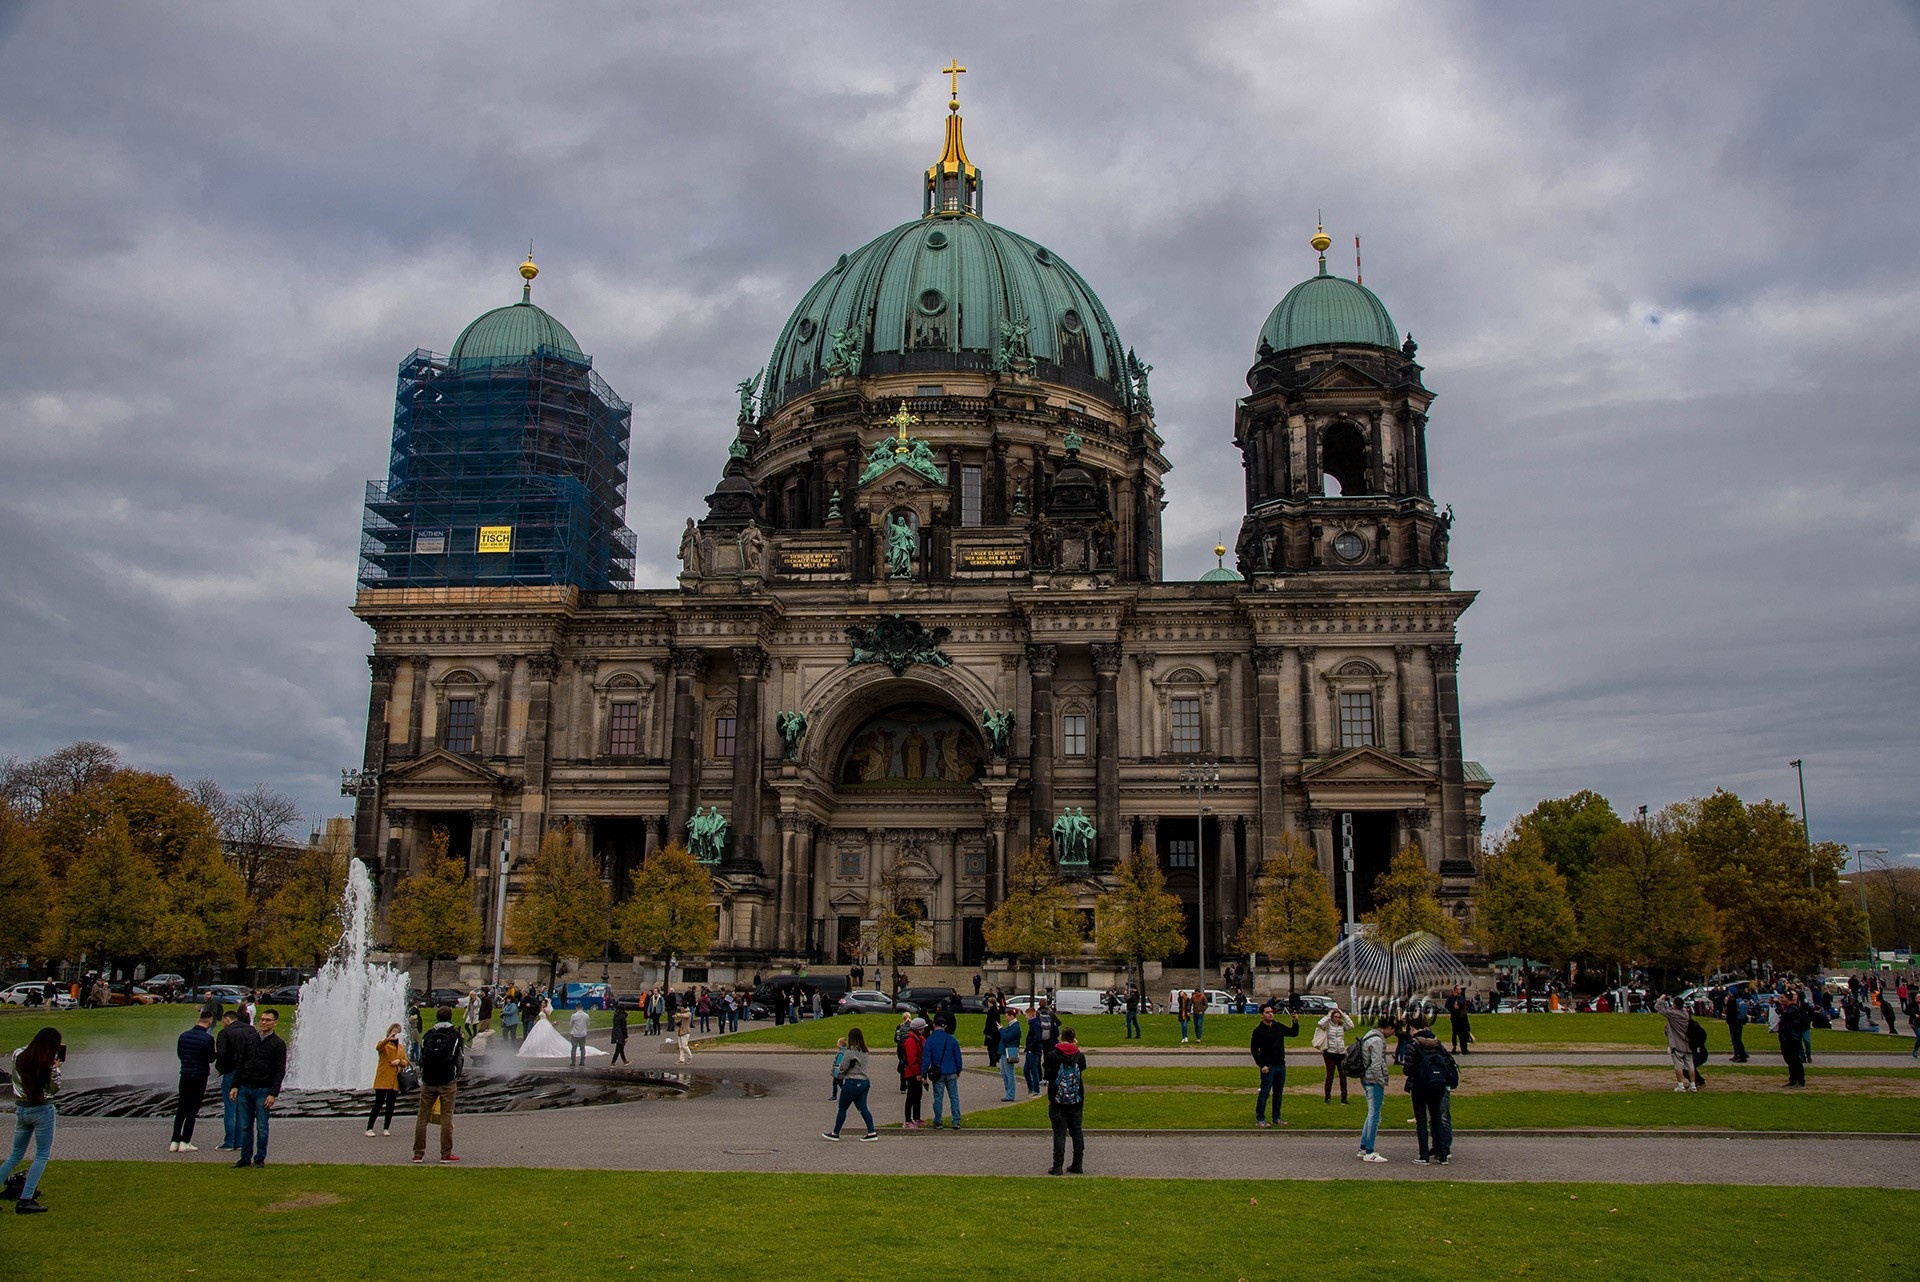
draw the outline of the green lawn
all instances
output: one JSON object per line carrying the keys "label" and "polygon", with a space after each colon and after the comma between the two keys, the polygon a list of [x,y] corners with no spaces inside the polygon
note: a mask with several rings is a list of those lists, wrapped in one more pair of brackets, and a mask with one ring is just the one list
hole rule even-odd
{"label": "green lawn", "polygon": [[[1517,1091],[1486,1095],[1455,1095],[1450,1110],[1458,1131],[1502,1129],[1700,1128],[1747,1131],[1912,1133],[1920,1129],[1920,1100],[1913,1096],[1820,1092],[1816,1081],[1806,1092],[1772,1094],[1712,1089],[1681,1096],[1664,1084],[1641,1090],[1593,1092]],[[1258,1079],[1251,1071],[1188,1069],[1189,1080],[1201,1074],[1234,1074],[1198,1089],[1116,1090],[1102,1087],[1137,1085],[1123,1075],[1139,1070],[1089,1070],[1085,1126],[1116,1129],[1245,1129],[1251,1125]],[[1309,1081],[1290,1080],[1284,1114],[1291,1125],[1308,1129],[1360,1129],[1366,1113],[1363,1094],[1353,1090],[1351,1104],[1323,1103],[1318,1073]],[[1043,1097],[978,1114],[977,1125],[1041,1129],[1050,1126]],[[1397,1081],[1391,1083],[1382,1114],[1383,1128],[1411,1130],[1412,1105]]]}
{"label": "green lawn", "polygon": [[[1318,1282],[1371,1282],[1409,1275],[1436,1282],[1528,1277],[1668,1282],[1677,1277],[1838,1282],[1891,1277],[1888,1259],[1874,1242],[1835,1245],[1807,1240],[1806,1225],[1847,1223],[1860,1212],[1859,1189],[1453,1183],[1445,1181],[1175,1181],[1025,1177],[882,1177],[313,1166],[238,1172],[219,1167],[55,1162],[44,1189],[53,1213],[5,1225],[6,1276],[26,1282],[101,1278],[206,1282],[458,1276],[463,1279],[518,1279],[548,1267],[572,1279],[857,1279],[975,1271],[982,1251],[1014,1268],[1116,1282],[1171,1278],[1257,1280],[1310,1275]],[[1902,1224],[1920,1213],[1920,1193],[1876,1190],[1871,1199],[1877,1223]],[[512,1223],[520,1230],[463,1234],[462,1226]],[[908,1208],[941,1208],[934,1228]],[[206,1214],[170,1214],[155,1208],[197,1208]]]}
{"label": "green lawn", "polygon": [[[1565,1014],[1533,1013],[1478,1017],[1471,1022],[1476,1044],[1491,1049],[1513,1046],[1625,1045],[1665,1051],[1664,1021],[1661,1016],[1644,1014]],[[726,1044],[773,1044],[830,1050],[849,1026],[860,1026],[871,1046],[890,1041],[897,1015],[836,1016],[778,1027],[766,1026],[726,1037]],[[1063,1022],[1075,1028],[1081,1044],[1090,1048],[1131,1046],[1174,1047],[1179,1045],[1178,1021],[1172,1016],[1142,1016],[1143,1039],[1126,1041],[1124,1016],[1064,1016]],[[1912,1044],[1910,1037],[1815,1030],[1814,1051],[1907,1054]],[[1258,1016],[1208,1015],[1205,1027],[1207,1048],[1244,1049]],[[983,1016],[962,1015],[958,1021],[958,1036],[964,1048],[982,1045]],[[1723,1022],[1705,1021],[1711,1052],[1729,1053],[1732,1047]],[[1750,1054],[1766,1055],[1776,1043],[1761,1029],[1746,1036]],[[1308,1053],[1313,1021],[1303,1016],[1297,1050]],[[1449,1028],[1444,1016],[1439,1022],[1443,1034]]]}

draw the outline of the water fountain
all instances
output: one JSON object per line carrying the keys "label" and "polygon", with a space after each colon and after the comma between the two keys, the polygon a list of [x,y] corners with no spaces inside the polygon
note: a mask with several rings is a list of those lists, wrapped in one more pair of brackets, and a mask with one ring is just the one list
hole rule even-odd
{"label": "water fountain", "polygon": [[369,964],[374,912],[373,882],[364,863],[352,858],[343,897],[343,930],[340,942],[316,976],[302,984],[295,1029],[290,1048],[286,1086],[300,1090],[350,1089],[367,1087],[372,1081],[374,1048],[392,1024],[405,1024],[409,975],[391,966]]}

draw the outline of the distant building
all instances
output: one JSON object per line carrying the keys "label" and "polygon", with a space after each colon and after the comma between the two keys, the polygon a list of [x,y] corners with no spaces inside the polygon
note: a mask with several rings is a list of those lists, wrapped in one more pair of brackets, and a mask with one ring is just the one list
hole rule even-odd
{"label": "distant building", "polygon": [[[1463,756],[1456,623],[1475,595],[1451,586],[1448,525],[1428,491],[1428,391],[1414,352],[1373,292],[1328,272],[1325,258],[1267,317],[1231,428],[1245,462],[1245,506],[1233,554],[1198,582],[1162,581],[1163,456],[1147,376],[1090,286],[1051,249],[983,219],[981,172],[967,159],[956,100],[939,160],[925,172],[922,215],[841,256],[799,301],[760,375],[746,383],[723,477],[683,534],[677,587],[630,592],[563,559],[491,579],[478,539],[492,509],[418,506],[401,519],[401,429],[396,427],[395,478],[368,514],[383,525],[354,609],[375,635],[358,849],[403,877],[436,825],[473,859],[483,902],[500,823],[512,817],[519,853],[563,821],[596,853],[617,895],[646,851],[724,818],[727,836],[709,851],[720,933],[711,974],[846,961],[881,869],[898,865],[934,923],[923,964],[982,965],[982,919],[1003,895],[1011,855],[1082,815],[1095,832],[1084,862],[1062,866],[1089,909],[1122,851],[1142,841],[1155,849],[1211,960],[1223,960],[1262,861],[1288,831],[1312,842],[1340,898],[1339,816],[1351,814],[1358,908],[1396,848],[1416,844],[1463,916],[1474,884],[1486,774]],[[556,322],[529,317],[520,338],[491,347],[515,381],[544,361],[584,374],[587,362]],[[471,327],[447,362],[415,356],[402,371],[402,417],[431,389],[467,389]],[[472,468],[449,436],[442,473],[502,475],[501,450],[484,443]],[[405,553],[424,522],[445,535],[443,578]],[[1205,761],[1220,767],[1200,823],[1180,772]],[[583,419],[620,435],[602,454],[625,456],[625,417],[582,408]]]}

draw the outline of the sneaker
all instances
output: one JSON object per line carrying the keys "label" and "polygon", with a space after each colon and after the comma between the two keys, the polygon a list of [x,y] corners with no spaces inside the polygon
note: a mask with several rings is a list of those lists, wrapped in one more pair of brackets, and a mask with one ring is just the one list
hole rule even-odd
{"label": "sneaker", "polygon": [[254,1165],[252,1161],[246,1158],[242,1158],[233,1163],[234,1168],[239,1169],[244,1168],[248,1168]]}
{"label": "sneaker", "polygon": [[1414,1159],[1414,1164],[1424,1165],[1429,1164],[1429,1158],[1423,1156],[1419,1156]]}
{"label": "sneaker", "polygon": [[416,1154],[412,1156],[411,1161],[414,1164],[422,1164],[424,1161],[424,1156],[420,1154]]}
{"label": "sneaker", "polygon": [[1447,1165],[1450,1162],[1448,1157],[1443,1156],[1435,1159],[1436,1164],[1443,1166]]}
{"label": "sneaker", "polygon": [[869,1132],[861,1137],[861,1142],[872,1142],[877,1141],[880,1137],[878,1132]]}
{"label": "sneaker", "polygon": [[1264,1120],[1256,1120],[1256,1127],[1262,1129],[1271,1129],[1271,1123]]}
{"label": "sneaker", "polygon": [[1189,1039],[1186,1037],[1182,1037],[1181,1042],[1182,1046],[1188,1044]]}
{"label": "sneaker", "polygon": [[1356,1157],[1363,1160],[1368,1156],[1368,1151],[1363,1149],[1356,1152]]}
{"label": "sneaker", "polygon": [[260,1158],[255,1160],[253,1164],[255,1168],[263,1168],[267,1163],[266,1159]]}
{"label": "sneaker", "polygon": [[169,1152],[179,1152],[181,1147],[180,1142],[178,1141],[170,1141],[169,1146]]}
{"label": "sneaker", "polygon": [[1046,1173],[1050,1176],[1059,1176],[1063,1174],[1062,1168],[1058,1167],[1050,1167]]}
{"label": "sneaker", "polygon": [[178,1151],[183,1152],[198,1152],[197,1146],[189,1142],[181,1141],[178,1146]]}
{"label": "sneaker", "polygon": [[1067,1168],[1067,1173],[1078,1175],[1084,1174],[1083,1168],[1079,1166],[1071,1166]]}
{"label": "sneaker", "polygon": [[383,1137],[390,1137],[391,1133],[390,1129],[383,1129],[381,1133]]}
{"label": "sneaker", "polygon": [[957,1131],[962,1129],[962,1124],[957,1120],[950,1124],[950,1130]]}
{"label": "sneaker", "polygon": [[1363,1160],[1373,1163],[1385,1163],[1388,1159],[1376,1152],[1369,1152],[1364,1155]]}
{"label": "sneaker", "polygon": [[376,1133],[375,1129],[369,1127],[365,1132],[366,1137],[374,1137]]}
{"label": "sneaker", "polygon": [[458,1163],[461,1159],[456,1155],[451,1153],[443,1154],[440,1160],[443,1163]]}
{"label": "sneaker", "polygon": [[38,1201],[36,1197],[20,1197],[15,1208],[16,1214],[33,1214],[46,1213],[49,1209]]}
{"label": "sneaker", "polygon": [[1674,1089],[1674,1093],[1685,1093],[1689,1090],[1689,1086],[1685,1083],[1677,1083]]}
{"label": "sneaker", "polygon": [[840,1138],[839,1134],[828,1132],[822,1132],[822,1138],[831,1142],[839,1142]]}

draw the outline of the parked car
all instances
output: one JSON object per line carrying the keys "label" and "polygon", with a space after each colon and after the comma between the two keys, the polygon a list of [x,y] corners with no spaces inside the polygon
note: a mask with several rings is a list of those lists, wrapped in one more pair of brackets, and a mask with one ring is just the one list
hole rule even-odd
{"label": "parked car", "polygon": [[195,1003],[204,1005],[217,1003],[223,1006],[235,1006],[243,1002],[248,996],[247,990],[237,985],[225,984],[211,984],[201,986],[193,991],[192,998]]}
{"label": "parked car", "polygon": [[427,991],[418,1004],[431,1008],[442,1006],[457,1008],[463,1005],[467,996],[465,992],[446,987],[436,987]]}
{"label": "parked car", "polygon": [[109,986],[107,1004],[112,1006],[156,1004],[161,1001],[160,997],[147,991],[143,986],[124,981]]}
{"label": "parked car", "polygon": [[263,1000],[269,1005],[286,1005],[297,1004],[299,1000],[300,984],[290,984],[278,987],[267,993]]}
{"label": "parked car", "polygon": [[939,1007],[942,1002],[947,1002],[949,1010],[958,1011],[958,992],[951,987],[937,986],[923,986],[904,989],[899,994],[901,1000],[923,1016],[931,1016]]}
{"label": "parked car", "polygon": [[14,985],[0,993],[0,1003],[24,1006],[41,1006],[53,1009],[71,1009],[76,1005],[66,985],[55,983],[49,984],[44,981],[25,981]]}
{"label": "parked car", "polygon": [[885,993],[875,990],[853,990],[840,999],[835,1008],[837,1014],[893,1014],[917,1010],[908,1001],[897,1001]]}
{"label": "parked car", "polygon": [[1293,998],[1278,998],[1274,999],[1284,1002],[1297,1002],[1300,1013],[1318,1016],[1330,1012],[1337,1004],[1336,999],[1320,994],[1298,994]]}
{"label": "parked car", "polygon": [[1054,992],[1054,1009],[1061,1014],[1089,1015],[1109,1013],[1107,996],[1104,990],[1089,988],[1061,988]]}
{"label": "parked car", "polygon": [[150,976],[141,983],[150,992],[161,996],[164,1001],[169,992],[177,994],[184,999],[192,987],[184,976],[173,973],[165,973],[157,975]]}
{"label": "parked car", "polygon": [[823,1012],[836,1010],[839,1000],[851,990],[845,974],[815,974],[805,975],[787,974],[768,977],[753,992],[754,1001],[770,1008],[778,1001],[783,1001],[788,991],[798,988],[809,997],[816,992],[820,994]]}

